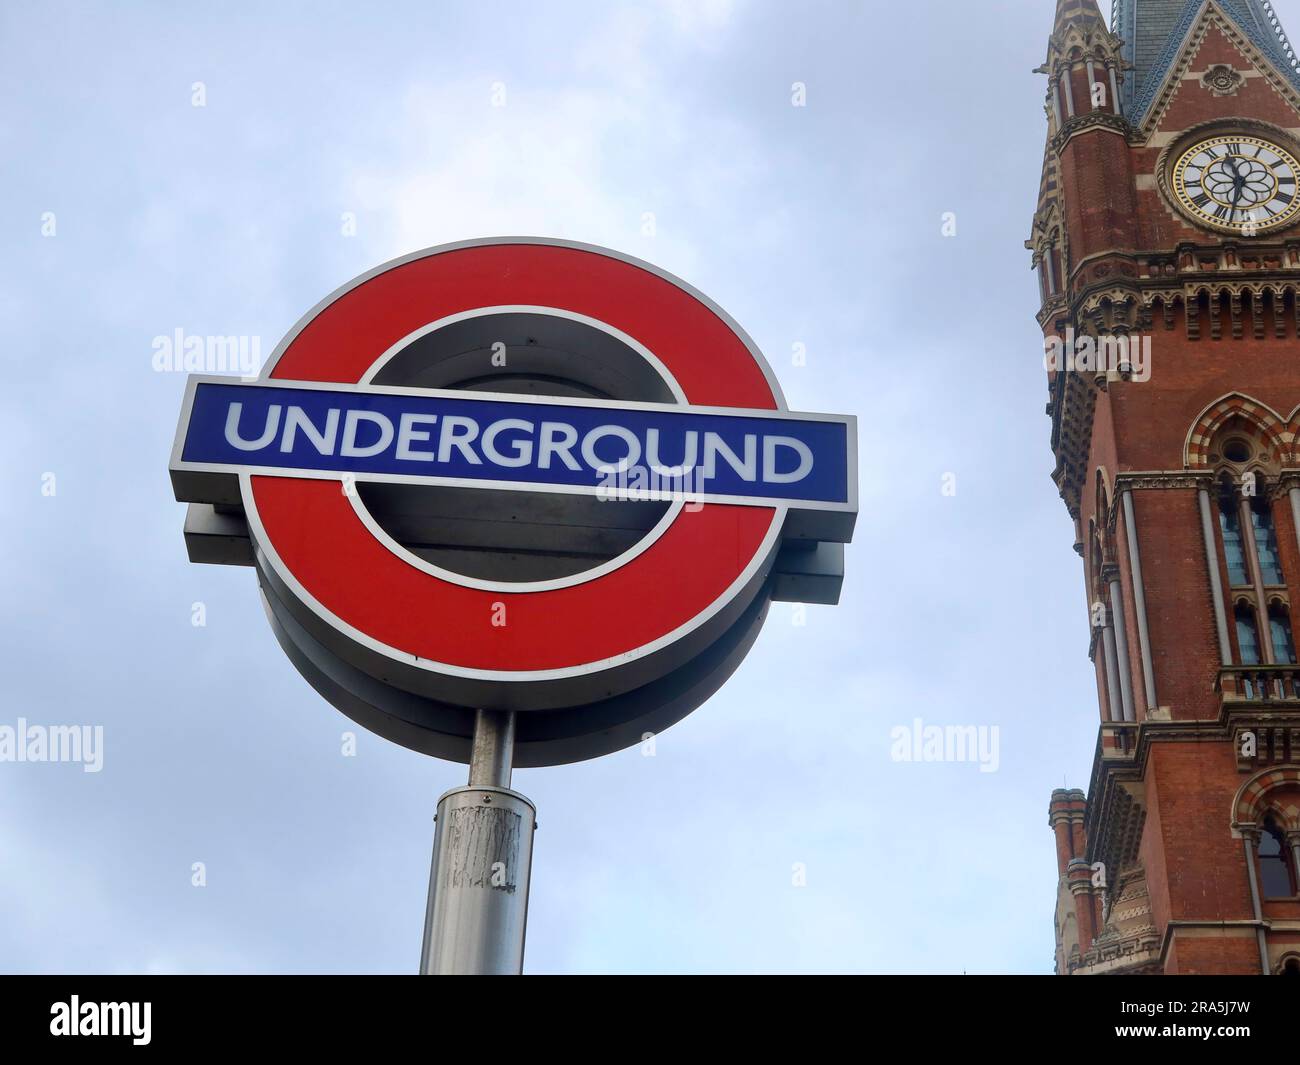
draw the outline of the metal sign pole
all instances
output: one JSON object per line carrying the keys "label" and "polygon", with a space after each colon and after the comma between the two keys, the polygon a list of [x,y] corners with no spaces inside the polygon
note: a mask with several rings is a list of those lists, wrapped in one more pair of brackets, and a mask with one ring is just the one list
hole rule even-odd
{"label": "metal sign pole", "polygon": [[536,822],[536,810],[530,799],[510,789],[515,731],[515,713],[479,710],[476,715],[468,784],[444,793],[438,803],[420,972],[427,975],[509,975],[522,973],[533,838]]}

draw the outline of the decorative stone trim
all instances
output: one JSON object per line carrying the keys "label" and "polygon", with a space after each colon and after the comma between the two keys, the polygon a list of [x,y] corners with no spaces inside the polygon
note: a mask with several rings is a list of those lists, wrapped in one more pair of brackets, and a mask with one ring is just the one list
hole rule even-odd
{"label": "decorative stone trim", "polygon": [[1244,82],[1244,76],[1227,64],[1215,64],[1208,68],[1200,80],[1201,85],[1215,96],[1219,97],[1236,95]]}
{"label": "decorative stone trim", "polygon": [[1197,489],[1210,487],[1213,482],[1213,475],[1210,471],[1188,470],[1176,471],[1142,471],[1119,473],[1116,478],[1116,493],[1128,490],[1140,490]]}
{"label": "decorative stone trim", "polygon": [[[1235,839],[1247,834],[1258,835],[1260,821],[1270,807],[1268,803],[1269,795],[1280,788],[1290,785],[1300,786],[1300,765],[1288,765],[1264,769],[1243,783],[1234,797],[1231,812],[1231,831]],[[1283,828],[1290,832],[1300,829],[1300,807],[1293,804],[1276,810],[1283,820]]]}
{"label": "decorative stone trim", "polygon": [[1288,964],[1292,962],[1300,963],[1300,952],[1293,950],[1289,950],[1280,957],[1278,959],[1272,970],[1272,975],[1282,975],[1286,972]]}
{"label": "decorative stone trim", "polygon": [[1300,109],[1300,95],[1271,58],[1265,56],[1249,37],[1239,29],[1231,19],[1222,17],[1213,5],[1207,5],[1191,31],[1178,61],[1167,70],[1155,97],[1143,115],[1140,130],[1147,135],[1159,128],[1167,111],[1184,79],[1195,63],[1210,26],[1216,27],[1229,41],[1263,76],[1279,97],[1293,108]]}
{"label": "decorative stone trim", "polygon": [[[1260,724],[1242,716],[1241,721],[1234,729],[1233,742],[1238,771],[1244,773],[1259,771],[1280,763],[1289,763],[1300,757],[1300,730],[1291,725]],[[1244,714],[1253,709],[1259,708],[1262,700],[1252,700],[1256,706],[1238,704]],[[1226,679],[1221,675],[1219,685],[1221,689],[1226,688]],[[1267,678],[1268,673],[1256,674]]]}
{"label": "decorative stone trim", "polygon": [[1127,141],[1132,130],[1127,120],[1122,115],[1100,110],[1096,110],[1077,115],[1066,121],[1052,138],[1051,146],[1053,151],[1059,154],[1071,138],[1079,134],[1094,129],[1102,129],[1119,135]]}
{"label": "decorative stone trim", "polygon": [[1184,448],[1184,463],[1190,469],[1203,469],[1209,466],[1209,447],[1219,428],[1233,417],[1241,417],[1253,423],[1272,445],[1275,460],[1286,466],[1293,465],[1296,430],[1268,406],[1238,392],[1224,397],[1204,410],[1190,429]]}

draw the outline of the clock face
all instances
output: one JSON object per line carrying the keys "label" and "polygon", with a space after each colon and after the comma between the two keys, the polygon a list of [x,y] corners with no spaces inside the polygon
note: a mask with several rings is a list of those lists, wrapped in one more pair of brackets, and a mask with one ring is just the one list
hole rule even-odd
{"label": "clock face", "polygon": [[1300,201],[1297,197],[1297,176],[1300,164],[1289,151],[1259,136],[1231,134],[1204,139],[1188,148],[1174,163],[1171,185],[1176,202],[1197,224],[1250,236],[1290,224],[1300,215]]}

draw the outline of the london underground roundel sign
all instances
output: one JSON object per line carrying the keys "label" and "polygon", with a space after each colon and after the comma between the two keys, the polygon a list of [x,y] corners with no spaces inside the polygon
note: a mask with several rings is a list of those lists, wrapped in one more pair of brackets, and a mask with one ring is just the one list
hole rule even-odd
{"label": "london underground roundel sign", "polygon": [[518,710],[516,765],[555,764],[617,750],[681,718],[716,690],[748,651],[772,598],[835,602],[856,511],[855,423],[851,417],[792,413],[756,346],[722,311],[685,284],[644,263],[602,249],[553,240],[505,238],[432,248],[386,264],[334,292],[293,328],[255,380],[194,375],[188,382],[170,470],[177,497],[190,503],[185,536],[192,560],[255,565],[272,628],[297,667],[325,698],[366,727],[417,750],[466,761],[476,708]]}

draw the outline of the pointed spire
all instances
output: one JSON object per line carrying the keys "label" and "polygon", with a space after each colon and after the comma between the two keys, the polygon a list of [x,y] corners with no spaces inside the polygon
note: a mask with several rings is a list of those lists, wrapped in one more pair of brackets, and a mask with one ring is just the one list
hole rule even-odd
{"label": "pointed spire", "polygon": [[1069,22],[1079,21],[1085,19],[1094,19],[1101,20],[1102,16],[1095,0],[1057,0],[1055,24],[1059,27]]}
{"label": "pointed spire", "polygon": [[[1120,115],[1120,95],[1125,66],[1121,53],[1122,42],[1107,27],[1095,0],[1056,0],[1055,23],[1047,44],[1046,61],[1036,70],[1049,76],[1048,109],[1051,128],[1054,132],[1075,116],[1098,110]],[[1104,104],[1088,104],[1099,84],[1105,91]]]}
{"label": "pointed spire", "polygon": [[1050,42],[1058,47],[1072,32],[1077,37],[1081,36],[1090,40],[1099,38],[1114,42],[1118,47],[1118,39],[1111,34],[1103,18],[1095,0],[1056,0],[1055,17]]}
{"label": "pointed spire", "polygon": [[1100,10],[1094,0],[1057,0],[1054,28],[1054,33],[1060,31],[1070,24],[1082,24],[1094,20],[1105,26]]}

